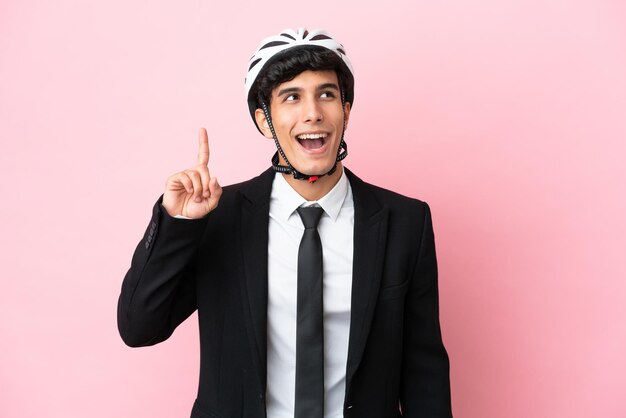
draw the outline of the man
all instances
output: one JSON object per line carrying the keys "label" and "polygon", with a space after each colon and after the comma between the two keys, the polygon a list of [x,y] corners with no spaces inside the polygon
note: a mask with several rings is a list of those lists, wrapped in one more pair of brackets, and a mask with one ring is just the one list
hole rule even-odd
{"label": "man", "polygon": [[250,61],[246,85],[250,112],[261,134],[275,141],[277,148],[271,168],[252,180],[222,188],[208,170],[209,150],[206,130],[200,130],[198,165],[169,177],[164,194],[154,206],[152,220],[133,257],[131,267],[123,282],[118,308],[118,326],[122,337],[129,346],[149,346],[167,339],[181,322],[198,309],[201,349],[200,385],[191,417],[333,418],[338,417],[451,417],[448,356],[442,343],[438,315],[437,269],[430,211],[427,204],[365,183],[341,165],[348,151],[344,138],[354,97],[353,71],[342,46],[324,31],[299,29],[265,39]]}

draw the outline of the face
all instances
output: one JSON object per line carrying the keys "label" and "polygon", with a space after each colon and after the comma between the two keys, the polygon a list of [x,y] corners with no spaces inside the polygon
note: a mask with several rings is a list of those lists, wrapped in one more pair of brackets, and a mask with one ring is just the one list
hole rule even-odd
{"label": "face", "polygon": [[[304,71],[293,79],[277,86],[272,93],[270,109],[273,126],[280,145],[292,166],[302,173],[312,175],[326,173],[334,166],[344,127],[344,112],[342,108],[340,89],[336,73],[331,71]],[[255,117],[265,137],[273,138],[262,109],[257,109]],[[351,104],[345,103],[345,127],[347,125]],[[281,164],[286,164],[281,155],[280,160]]]}

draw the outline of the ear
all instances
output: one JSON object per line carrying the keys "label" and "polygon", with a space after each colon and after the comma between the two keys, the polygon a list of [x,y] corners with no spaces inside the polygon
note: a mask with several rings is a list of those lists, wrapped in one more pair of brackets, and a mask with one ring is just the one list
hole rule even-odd
{"label": "ear", "polygon": [[255,118],[257,125],[260,129],[262,133],[266,138],[273,139],[273,136],[269,127],[269,124],[265,114],[262,109],[258,108],[257,108],[255,112]]}
{"label": "ear", "polygon": [[344,106],[344,131],[347,130],[349,118],[350,116],[351,107],[351,103],[350,102],[346,102]]}

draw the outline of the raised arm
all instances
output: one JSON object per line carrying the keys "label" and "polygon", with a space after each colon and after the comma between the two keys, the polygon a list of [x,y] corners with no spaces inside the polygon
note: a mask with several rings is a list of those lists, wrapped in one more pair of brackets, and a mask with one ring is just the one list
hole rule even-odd
{"label": "raised arm", "polygon": [[[208,214],[217,207],[222,191],[215,177],[211,178],[208,167],[209,149],[207,131],[203,127],[199,133],[199,147],[197,164],[193,167],[170,176],[167,180],[164,194],[154,205],[152,217],[144,235],[134,252],[130,268],[124,278],[118,304],[117,318],[120,335],[126,344],[133,347],[152,345],[167,339],[178,325],[196,309],[195,280],[195,269],[198,247],[208,220]],[[191,219],[176,219],[180,215]]]}

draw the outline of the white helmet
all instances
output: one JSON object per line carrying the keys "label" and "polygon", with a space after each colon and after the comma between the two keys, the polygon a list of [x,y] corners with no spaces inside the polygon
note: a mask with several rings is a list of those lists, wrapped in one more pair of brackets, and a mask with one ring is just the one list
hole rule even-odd
{"label": "white helmet", "polygon": [[[278,35],[271,36],[263,40],[249,61],[248,72],[245,81],[245,89],[249,107],[250,113],[254,121],[254,113],[256,109],[260,107],[256,97],[251,97],[251,92],[259,74],[274,57],[286,50],[298,47],[309,46],[316,46],[328,49],[336,53],[342,60],[343,64],[345,64],[346,74],[352,78],[351,85],[353,85],[354,74],[352,66],[345,52],[343,45],[331,37],[328,33],[321,29],[317,29],[310,31],[304,28],[300,28],[296,30],[290,29],[285,29]],[[353,88],[349,88],[349,91],[344,92],[346,101],[352,104],[354,95]]]}

